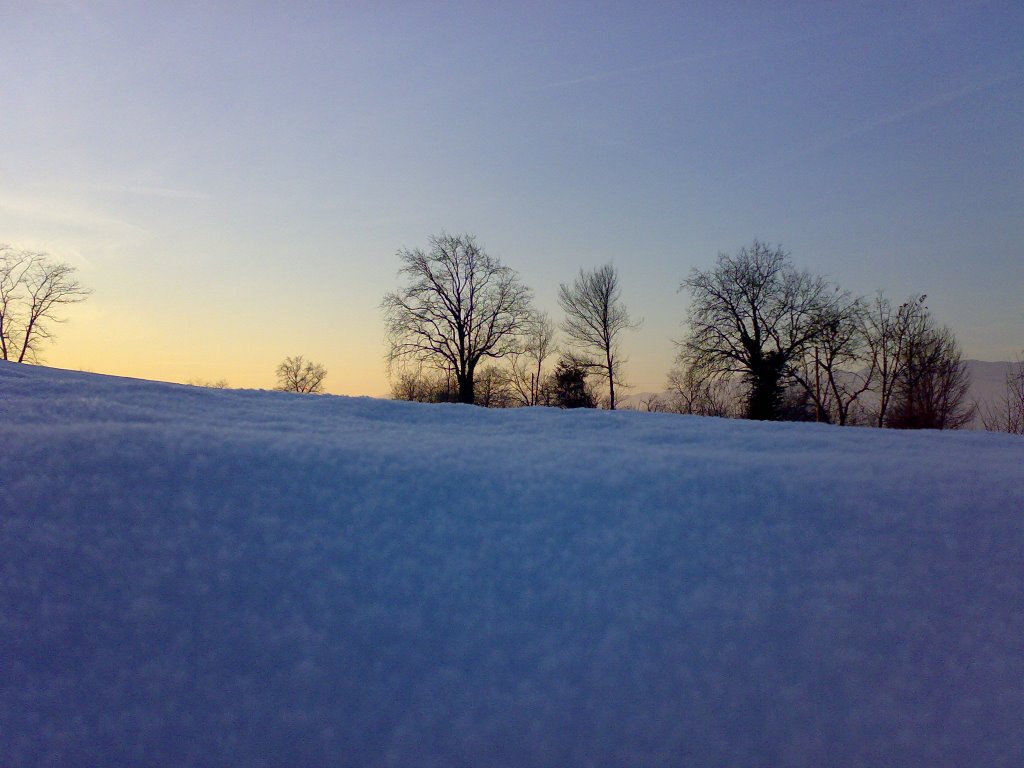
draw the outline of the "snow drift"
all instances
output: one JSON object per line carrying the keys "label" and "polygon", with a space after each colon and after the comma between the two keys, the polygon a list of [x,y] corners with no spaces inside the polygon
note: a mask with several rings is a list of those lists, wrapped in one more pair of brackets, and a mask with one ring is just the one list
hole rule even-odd
{"label": "snow drift", "polygon": [[0,765],[317,766],[915,766],[1014,765],[1024,753],[1024,440],[1002,434],[918,433],[726,421],[659,414],[484,409],[246,391],[222,391],[0,364]]}

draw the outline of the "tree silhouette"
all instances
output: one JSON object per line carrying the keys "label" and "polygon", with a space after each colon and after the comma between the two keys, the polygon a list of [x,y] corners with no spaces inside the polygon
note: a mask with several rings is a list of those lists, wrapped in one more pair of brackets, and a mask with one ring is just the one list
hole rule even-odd
{"label": "tree silhouette", "polygon": [[524,406],[542,405],[544,382],[544,362],[557,351],[554,326],[546,313],[536,313],[530,320],[522,337],[522,344],[509,358],[508,380],[515,398]]}
{"label": "tree silhouette", "polygon": [[699,369],[720,376],[741,375],[747,385],[747,417],[754,419],[779,419],[782,414],[782,402],[786,387],[785,379],[801,356],[821,334],[827,311],[837,300],[837,290],[824,279],[793,268],[784,249],[755,241],[750,248],[742,248],[736,255],[720,254],[715,267],[709,270],[694,270],[679,288],[690,292],[689,333],[682,343],[684,359]]}
{"label": "tree silhouette", "polygon": [[82,301],[92,292],[80,284],[75,275],[75,268],[67,264],[53,261],[46,253],[16,250],[7,245],[0,245],[0,359],[21,362],[36,362],[39,358],[39,351],[44,342],[54,339],[51,323],[63,322],[57,315],[63,306]]}
{"label": "tree silhouette", "polygon": [[323,381],[327,374],[326,369],[320,364],[310,361],[305,361],[301,354],[294,357],[287,357],[278,367],[276,371],[278,383],[275,389],[279,391],[313,394],[321,394],[323,390]]}
{"label": "tree silhouette", "polygon": [[895,396],[887,418],[887,426],[904,429],[958,429],[968,424],[974,417],[974,406],[967,401],[970,379],[955,337],[948,327],[934,327],[926,314],[924,324],[907,339],[903,351],[904,358],[896,384]]}
{"label": "tree silhouette", "polygon": [[577,358],[578,364],[586,364],[594,373],[608,382],[608,408],[614,410],[617,404],[615,385],[620,382],[621,367],[624,362],[619,353],[619,338],[622,332],[639,326],[631,322],[629,314],[622,302],[617,270],[610,264],[591,271],[581,271],[572,285],[560,284],[559,303],[565,314],[563,329],[574,346],[593,358]]}
{"label": "tree silhouette", "polygon": [[578,408],[595,408],[597,403],[593,393],[587,382],[589,368],[570,357],[563,357],[558,363],[552,377],[553,381],[552,405],[567,409]]}
{"label": "tree silhouette", "polygon": [[389,341],[388,364],[410,361],[452,371],[456,378],[460,402],[473,404],[476,369],[483,358],[502,359],[517,349],[520,334],[525,330],[530,317],[531,292],[519,279],[515,272],[487,254],[470,234],[454,236],[443,233],[429,238],[429,250],[399,250],[398,255],[402,263],[399,274],[408,279],[407,286],[385,295],[382,304]]}
{"label": "tree silhouette", "polygon": [[986,431],[999,431],[1014,434],[1024,434],[1024,356],[1013,363],[1006,375],[1004,392],[997,403],[986,405],[982,410],[982,420]]}

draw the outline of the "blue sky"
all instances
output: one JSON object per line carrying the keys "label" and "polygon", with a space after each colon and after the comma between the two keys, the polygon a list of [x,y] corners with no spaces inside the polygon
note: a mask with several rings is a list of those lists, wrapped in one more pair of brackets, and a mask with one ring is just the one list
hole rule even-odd
{"label": "blue sky", "polygon": [[625,302],[644,327],[626,339],[627,377],[641,389],[658,389],[671,363],[687,302],[676,290],[687,273],[758,238],[785,245],[798,265],[829,276],[856,293],[926,294],[937,319],[954,327],[968,356],[1006,360],[1024,349],[1024,6],[1012,2],[588,4],[172,3],[37,2],[3,4],[0,133],[0,242],[46,250],[75,264],[95,295],[73,310],[45,359],[53,365],[167,380],[224,379],[237,386],[271,386],[275,365],[298,352],[326,364],[331,392],[378,395],[387,392],[379,298],[396,283],[396,249],[424,245],[431,233],[469,231],[535,289],[538,305],[557,316],[556,289],[580,270],[613,261],[621,272]]}

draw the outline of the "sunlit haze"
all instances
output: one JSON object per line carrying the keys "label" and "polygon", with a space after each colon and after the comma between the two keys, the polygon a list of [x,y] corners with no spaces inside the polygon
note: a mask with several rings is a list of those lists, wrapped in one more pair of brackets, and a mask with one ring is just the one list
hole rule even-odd
{"label": "sunlit haze", "polygon": [[856,294],[926,295],[935,319],[954,328],[967,358],[1013,359],[1024,345],[1024,5],[1019,2],[554,4],[81,2],[0,2],[0,243],[47,252],[74,265],[92,296],[70,309],[42,358],[51,366],[171,381],[226,379],[234,387],[272,387],[275,367],[286,355],[301,354],[326,365],[328,392],[379,396],[388,392],[380,298],[397,286],[398,248],[425,247],[431,234],[469,232],[535,290],[537,306],[560,320],[556,290],[581,270],[612,261],[619,269],[625,305],[644,326],[624,336],[625,377],[638,391],[662,389],[685,318],[686,297],[676,291],[690,270],[758,239],[785,245],[796,265],[828,276]]}

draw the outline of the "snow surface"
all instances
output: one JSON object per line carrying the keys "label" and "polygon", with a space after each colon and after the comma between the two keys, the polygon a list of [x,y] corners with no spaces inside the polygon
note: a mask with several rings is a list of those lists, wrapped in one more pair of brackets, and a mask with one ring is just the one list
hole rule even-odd
{"label": "snow surface", "polygon": [[917,433],[729,421],[660,414],[483,409],[263,392],[202,389],[0,363],[0,766],[1021,766],[1024,753],[1024,439],[993,433]]}

